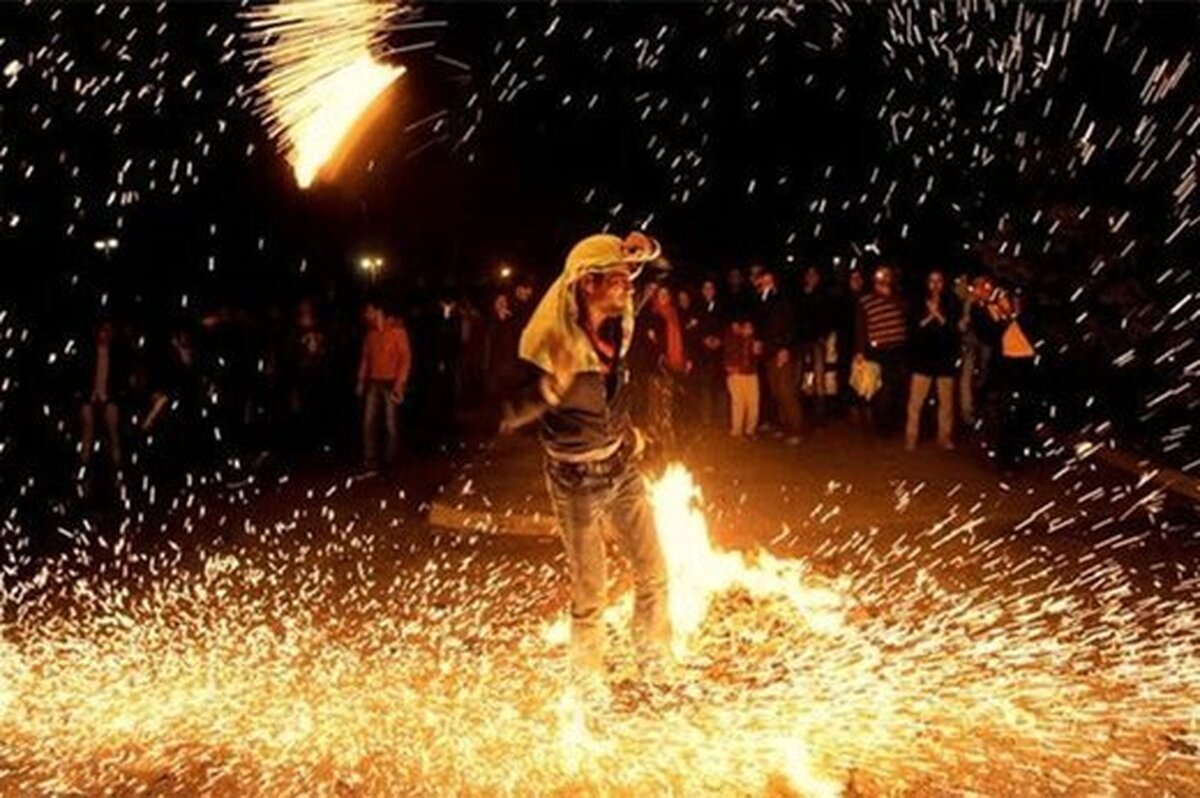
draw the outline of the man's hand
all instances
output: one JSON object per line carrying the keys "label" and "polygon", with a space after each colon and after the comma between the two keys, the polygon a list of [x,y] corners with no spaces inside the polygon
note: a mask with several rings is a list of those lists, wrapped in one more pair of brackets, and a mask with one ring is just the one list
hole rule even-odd
{"label": "man's hand", "polygon": [[401,405],[404,399],[404,391],[403,386],[396,386],[398,387],[393,387],[389,395],[389,402],[394,405]]}
{"label": "man's hand", "polygon": [[782,348],[775,354],[775,363],[776,367],[782,367],[787,365],[790,361],[790,352],[786,348]]}
{"label": "man's hand", "polygon": [[635,425],[632,429],[633,447],[632,456],[634,460],[639,460],[645,454],[648,444],[648,440],[645,434]]}
{"label": "man's hand", "polygon": [[509,402],[504,402],[502,408],[502,415],[498,430],[500,435],[511,435],[519,429],[515,413],[512,406]]}
{"label": "man's hand", "polygon": [[356,397],[361,398],[365,397],[366,389],[366,385],[364,380],[359,380],[356,385],[355,392]]}

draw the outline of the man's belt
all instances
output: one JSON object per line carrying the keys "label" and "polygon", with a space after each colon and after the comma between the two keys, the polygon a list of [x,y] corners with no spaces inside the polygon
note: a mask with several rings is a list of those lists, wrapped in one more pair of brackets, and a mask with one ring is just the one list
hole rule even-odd
{"label": "man's belt", "polygon": [[619,453],[624,443],[623,439],[619,439],[605,447],[576,453],[557,452],[547,447],[546,452],[548,458],[554,463],[568,465],[594,464],[605,463]]}

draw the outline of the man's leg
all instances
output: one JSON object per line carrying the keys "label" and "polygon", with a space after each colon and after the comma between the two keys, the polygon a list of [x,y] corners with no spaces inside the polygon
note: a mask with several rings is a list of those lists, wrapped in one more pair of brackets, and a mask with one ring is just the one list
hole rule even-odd
{"label": "man's leg", "polygon": [[668,600],[667,571],[653,514],[642,477],[633,466],[627,466],[615,482],[611,511],[612,521],[633,565],[635,590],[632,636],[639,664],[644,666],[663,661],[670,657],[671,627]]}
{"label": "man's leg", "polygon": [[954,377],[940,376],[937,379],[938,408],[937,412],[938,422],[938,444],[943,448],[951,448],[953,444],[954,402]]}
{"label": "man's leg", "polygon": [[962,360],[960,370],[959,392],[960,412],[962,422],[966,425],[972,425],[975,420],[975,367],[977,352],[977,345],[972,341],[964,341],[962,348]]}
{"label": "man's leg", "polygon": [[745,401],[747,407],[745,425],[746,435],[756,435],[759,421],[761,396],[760,383],[757,374],[745,375]]}
{"label": "man's leg", "polygon": [[394,465],[398,458],[400,441],[399,426],[400,404],[392,401],[389,394],[382,399],[384,409],[386,436],[386,462],[390,465]]}
{"label": "man's leg", "polygon": [[364,458],[367,464],[372,467],[378,465],[378,442],[379,438],[378,417],[382,410],[382,404],[386,399],[379,390],[376,383],[372,382],[368,384],[364,400],[363,411],[363,444]]}
{"label": "man's leg", "polygon": [[815,421],[819,422],[824,415],[826,371],[825,359],[827,343],[826,337],[819,337],[812,347],[812,368],[814,383],[814,389],[813,393],[814,401]]}
{"label": "man's leg", "polygon": [[108,442],[110,459],[115,469],[119,469],[122,462],[122,454],[119,425],[120,419],[119,408],[115,403],[110,402],[105,405],[104,412],[104,420]]}
{"label": "man's leg", "polygon": [[716,388],[709,374],[704,372],[695,378],[694,382],[698,387],[700,411],[700,425],[706,428],[713,426],[714,412],[716,404]]}
{"label": "man's leg", "polygon": [[883,378],[884,410],[886,415],[881,426],[887,435],[893,434],[898,428],[904,409],[904,390],[907,385],[907,375],[905,371],[902,352],[897,350],[889,350],[882,361],[882,374]]}
{"label": "man's leg", "polygon": [[780,413],[780,419],[786,433],[790,436],[798,435],[802,429],[802,414],[796,389],[796,377],[798,370],[794,357],[788,363],[780,367],[773,367],[773,372],[775,379],[772,389],[775,394],[774,398]]}
{"label": "man's leg", "polygon": [[602,615],[606,599],[606,570],[605,547],[599,512],[602,493],[581,491],[558,484],[553,474],[547,474],[547,484],[567,556],[571,598],[571,662],[574,676],[583,679],[603,675],[603,662],[605,635]]}
{"label": "man's leg", "polygon": [[737,436],[743,434],[743,416],[744,410],[743,399],[740,393],[739,376],[731,374],[725,379],[730,397],[731,410],[730,415],[730,431],[732,435]]}
{"label": "man's leg", "polygon": [[910,382],[905,435],[905,448],[914,449],[918,443],[920,428],[920,420],[923,408],[927,398],[932,379],[925,374],[913,373]]}
{"label": "man's leg", "polygon": [[95,440],[95,414],[93,405],[88,401],[80,406],[80,459],[85,466],[89,463],[93,452]]}

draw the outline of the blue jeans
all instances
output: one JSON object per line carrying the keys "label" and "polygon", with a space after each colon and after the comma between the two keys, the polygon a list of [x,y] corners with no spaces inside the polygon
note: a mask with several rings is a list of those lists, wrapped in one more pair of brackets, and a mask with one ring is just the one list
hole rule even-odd
{"label": "blue jeans", "polygon": [[607,576],[604,519],[608,518],[632,563],[635,589],[632,636],[638,661],[644,665],[667,657],[671,637],[665,563],[644,481],[623,450],[606,461],[592,464],[566,464],[547,460],[546,471],[547,486],[560,528],[568,560],[571,594],[571,663],[576,674],[603,673],[605,632],[602,615],[607,602],[606,588]]}
{"label": "blue jeans", "polygon": [[386,462],[390,464],[395,462],[399,448],[399,412],[400,404],[392,401],[390,396],[394,381],[388,380],[373,380],[367,383],[364,401],[363,429],[364,447],[364,457],[368,464],[377,465],[379,461],[379,419],[383,417],[386,430]]}

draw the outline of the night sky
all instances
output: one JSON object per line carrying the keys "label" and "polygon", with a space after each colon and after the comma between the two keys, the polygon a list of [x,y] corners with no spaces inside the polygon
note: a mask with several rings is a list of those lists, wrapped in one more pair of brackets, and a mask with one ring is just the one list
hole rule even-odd
{"label": "night sky", "polygon": [[[761,259],[779,266],[895,263],[914,281],[929,267],[995,271],[1033,292],[1051,324],[1049,359],[1107,380],[1080,400],[1101,435],[1106,422],[1154,425],[1149,448],[1195,468],[1192,424],[1200,351],[1195,344],[1199,109],[1193,51],[1200,38],[1200,13],[1190,4],[830,4],[432,4],[401,13],[378,54],[409,69],[377,107],[377,119],[332,182],[301,192],[254,108],[263,67],[247,44],[243,4],[5,4],[0,53],[0,254],[7,268],[5,330],[28,366],[59,354],[100,309],[163,321],[229,301],[259,309],[310,292],[349,297],[356,284],[354,257],[366,250],[385,252],[397,292],[474,285],[490,278],[501,260],[546,279],[575,238],[599,228],[645,228],[662,238],[680,276],[692,277]],[[107,263],[91,242],[116,235],[121,245]]]}

